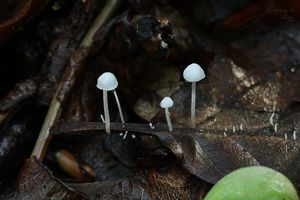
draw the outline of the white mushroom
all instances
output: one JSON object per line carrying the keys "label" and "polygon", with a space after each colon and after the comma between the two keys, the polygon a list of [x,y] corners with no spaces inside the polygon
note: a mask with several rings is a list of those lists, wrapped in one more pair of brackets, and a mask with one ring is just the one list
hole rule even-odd
{"label": "white mushroom", "polygon": [[[101,90],[103,90],[103,97],[104,115],[104,120],[106,129],[106,133],[110,133],[110,119],[108,106],[107,91],[111,91],[116,89],[118,85],[118,82],[114,74],[110,72],[105,72],[99,76],[96,87]],[[125,123],[121,107],[119,101],[116,91],[114,91],[114,94],[117,104],[119,110],[120,116],[122,123]]]}
{"label": "white mushroom", "polygon": [[169,130],[169,131],[173,131],[173,130],[170,118],[170,113],[168,109],[173,106],[173,102],[171,98],[169,97],[164,97],[160,103],[160,106],[165,109],[165,114]]}
{"label": "white mushroom", "polygon": [[194,128],[196,127],[195,120],[195,113],[196,95],[196,82],[197,82],[205,78],[205,74],[203,70],[198,64],[194,63],[188,65],[184,71],[183,74],[184,79],[187,81],[192,83],[191,102],[191,124],[192,128]]}

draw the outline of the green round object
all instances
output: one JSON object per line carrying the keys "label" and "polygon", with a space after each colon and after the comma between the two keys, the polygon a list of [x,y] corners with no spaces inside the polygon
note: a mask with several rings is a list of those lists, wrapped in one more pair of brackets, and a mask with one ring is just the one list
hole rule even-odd
{"label": "green round object", "polygon": [[214,185],[207,195],[204,200],[299,200],[296,190],[290,180],[280,173],[270,168],[259,166],[253,166],[239,169],[232,172],[224,177]]}

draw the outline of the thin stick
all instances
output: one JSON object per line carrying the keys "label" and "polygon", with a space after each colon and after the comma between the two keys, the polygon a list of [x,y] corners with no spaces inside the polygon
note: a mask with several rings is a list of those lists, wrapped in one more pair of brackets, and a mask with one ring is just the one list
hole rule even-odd
{"label": "thin stick", "polygon": [[80,46],[83,47],[90,47],[93,41],[93,37],[99,28],[103,26],[106,21],[110,18],[111,18],[115,10],[117,9],[121,2],[121,0],[107,0],[105,5],[103,9],[102,9],[100,13],[95,20],[93,24],[87,33],[82,41]]}
{"label": "thin stick", "polygon": [[59,101],[56,98],[57,93],[55,93],[54,97],[51,102],[50,104],[50,108],[47,113],[45,120],[40,131],[40,133],[35,145],[31,156],[36,156],[37,158],[42,160],[44,156],[45,152],[45,149],[48,145],[51,139],[49,132],[50,127],[54,124],[55,120],[59,117],[61,110],[61,105]]}
{"label": "thin stick", "polygon": [[110,118],[108,105],[107,92],[108,91],[103,90],[103,99],[104,113],[105,123],[106,133],[111,133],[110,130]]}
{"label": "thin stick", "polygon": [[192,82],[192,86],[191,99],[191,126],[192,128],[196,128],[195,117],[195,112],[196,96],[196,82]]}
{"label": "thin stick", "polygon": [[114,93],[115,98],[118,108],[121,120],[122,123],[126,123],[125,122],[122,110],[119,100],[118,96],[116,92],[117,91],[112,92]]}
{"label": "thin stick", "polygon": [[[45,119],[43,125],[41,129],[36,143],[31,156],[35,157],[39,160],[43,160],[46,150],[51,139],[49,132],[50,127],[54,124],[55,120],[59,118],[62,110],[61,103],[58,99],[59,95],[63,89],[63,85],[65,84],[64,79],[62,79],[59,84],[57,89],[51,102]],[[94,35],[99,28],[102,27],[105,22],[112,16],[113,12],[117,9],[121,2],[121,0],[108,0],[104,7],[101,11],[88,32],[83,39],[78,49],[87,48],[91,47],[93,40]],[[64,100],[68,97],[74,85],[75,84],[71,84],[67,91],[65,91]],[[67,77],[68,80],[73,78],[75,83],[76,76],[74,76],[78,73],[71,73],[70,72],[70,77]],[[81,65],[79,64],[74,67],[78,67],[77,71],[81,70]],[[63,76],[64,77],[69,74],[68,70],[66,70]]]}
{"label": "thin stick", "polygon": [[169,108],[165,108],[165,113],[168,127],[170,132],[173,131],[173,130],[170,118],[170,113],[168,109]]}

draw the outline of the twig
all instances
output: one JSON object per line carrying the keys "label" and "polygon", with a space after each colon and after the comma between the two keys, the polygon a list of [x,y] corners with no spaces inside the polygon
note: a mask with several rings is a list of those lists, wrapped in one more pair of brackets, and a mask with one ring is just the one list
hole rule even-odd
{"label": "twig", "polygon": [[[39,135],[31,156],[35,157],[39,160],[43,160],[46,151],[49,143],[51,139],[49,132],[49,130],[54,123],[59,117],[61,113],[62,109],[62,103],[66,101],[66,99],[69,95],[76,81],[76,77],[83,68],[83,63],[87,57],[89,50],[93,43],[93,38],[96,32],[113,14],[120,4],[122,0],[107,0],[106,4],[97,17],[89,30],[86,34],[81,43],[79,47],[73,56],[75,64],[70,62],[70,66],[66,70],[61,81],[60,82],[52,100],[47,114],[42,127],[40,131]],[[78,63],[78,58],[76,58],[77,54],[81,54],[82,56]]]}

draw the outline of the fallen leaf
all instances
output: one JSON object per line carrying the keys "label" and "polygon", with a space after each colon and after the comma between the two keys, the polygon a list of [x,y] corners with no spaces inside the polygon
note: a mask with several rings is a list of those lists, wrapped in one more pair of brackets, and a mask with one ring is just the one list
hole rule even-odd
{"label": "fallen leaf", "polygon": [[80,184],[71,184],[70,186],[77,190],[86,194],[91,199],[102,199],[106,200],[123,199],[143,199],[147,200],[166,199],[184,199],[188,200],[197,199],[203,199],[210,186],[210,185],[194,177],[184,170],[179,167],[173,167],[157,170],[144,170],[136,174],[136,176],[130,177],[115,181],[109,181]]}
{"label": "fallen leaf", "polygon": [[26,160],[20,175],[20,179],[18,193],[16,199],[23,200],[38,200],[51,199],[72,200],[78,200],[89,199],[82,195],[72,189],[59,180],[52,176],[51,172],[41,163],[34,158],[29,158],[31,159]]}
{"label": "fallen leaf", "polygon": [[[215,183],[224,176],[234,170],[243,167],[257,165],[267,166],[283,173],[299,188],[300,186],[298,174],[300,174],[299,152],[300,148],[300,143],[289,137],[285,138],[269,135],[267,131],[259,130],[255,132],[247,131],[227,132],[225,136],[223,131],[204,130],[200,132],[193,129],[175,128],[173,132],[167,132],[167,127],[156,125],[154,129],[140,124],[126,124],[124,125],[115,123],[110,126],[113,131],[126,130],[130,132],[137,132],[140,134],[148,134],[157,136],[163,146],[171,150],[180,162],[182,166],[195,176],[210,183]],[[56,125],[52,128],[51,132],[56,135],[68,135],[77,134],[81,135],[99,131],[105,131],[104,124],[95,122],[81,123],[64,122]]]}

